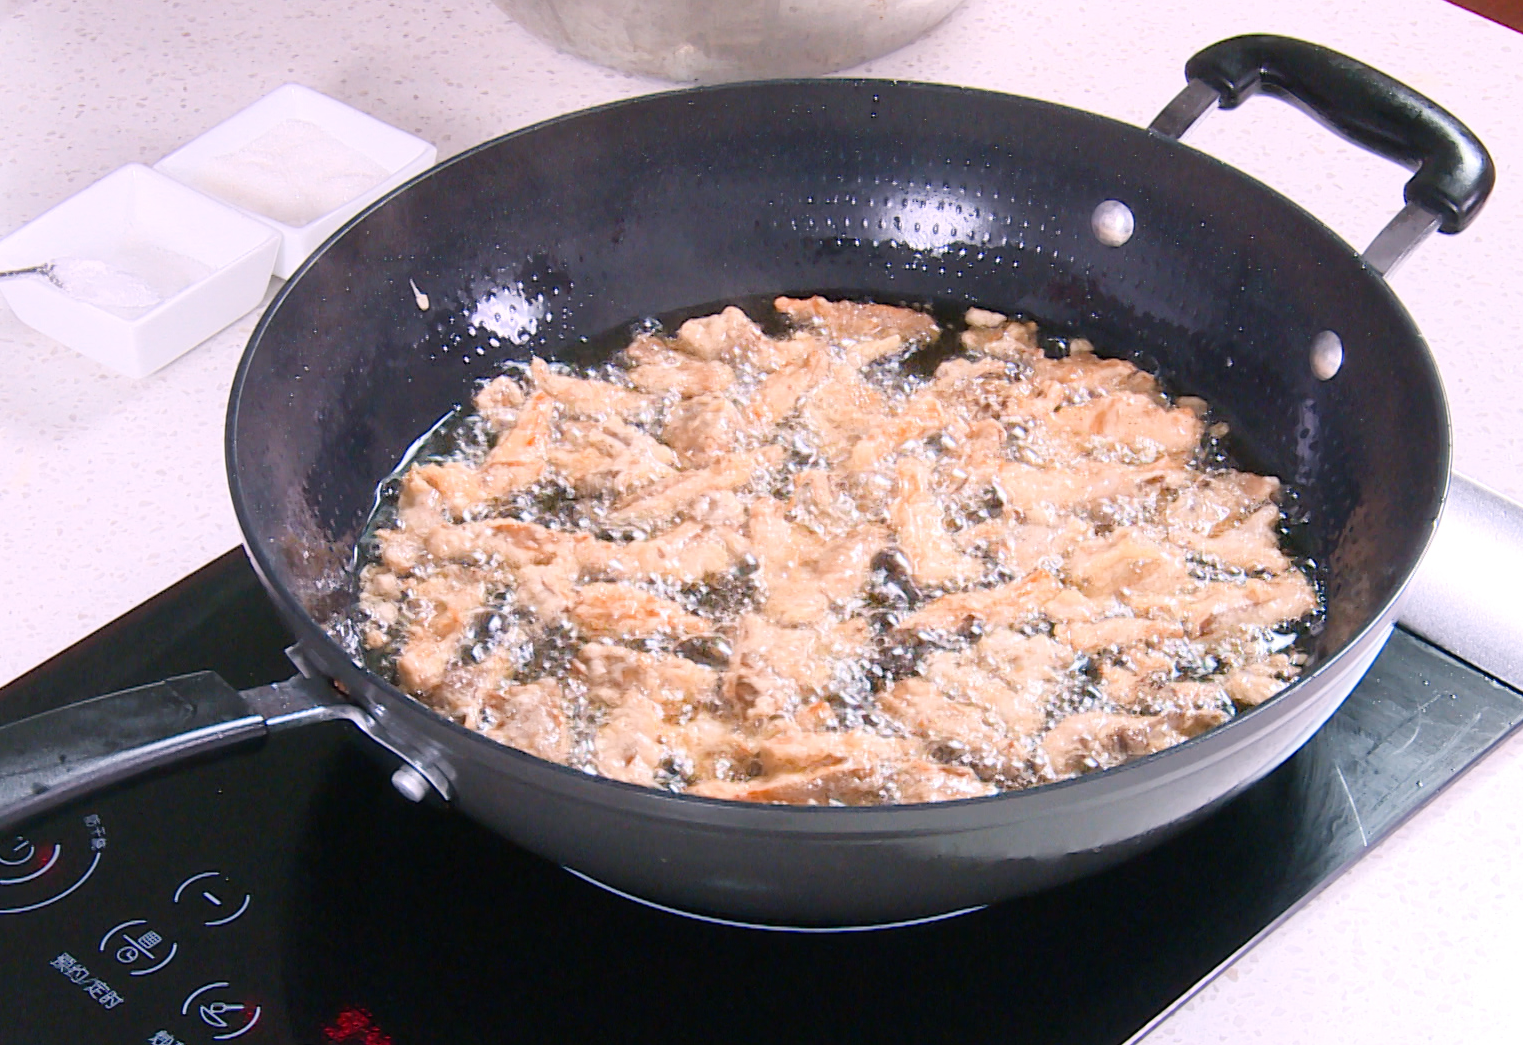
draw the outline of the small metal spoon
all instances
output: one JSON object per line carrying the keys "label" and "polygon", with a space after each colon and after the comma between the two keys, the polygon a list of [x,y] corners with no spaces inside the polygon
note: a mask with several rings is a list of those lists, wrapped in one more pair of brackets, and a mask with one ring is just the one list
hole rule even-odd
{"label": "small metal spoon", "polygon": [[41,275],[61,289],[65,289],[63,284],[53,271],[53,266],[50,262],[29,267],[5,271],[0,271],[0,279],[31,274]]}

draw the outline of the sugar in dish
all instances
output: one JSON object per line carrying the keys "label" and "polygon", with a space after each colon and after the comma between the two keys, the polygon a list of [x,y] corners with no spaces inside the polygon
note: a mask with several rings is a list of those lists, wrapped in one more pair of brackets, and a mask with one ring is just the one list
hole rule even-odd
{"label": "sugar in dish", "polygon": [[190,185],[235,205],[292,226],[301,227],[345,205],[379,184],[389,173],[380,164],[308,120],[290,118],[280,122],[255,139],[230,152],[214,156],[184,177]]}
{"label": "sugar in dish", "polygon": [[279,87],[161,159],[154,168],[272,227],[281,240],[273,275],[288,279],[321,243],[372,202],[432,164],[438,152],[433,145],[309,87],[292,83]]}

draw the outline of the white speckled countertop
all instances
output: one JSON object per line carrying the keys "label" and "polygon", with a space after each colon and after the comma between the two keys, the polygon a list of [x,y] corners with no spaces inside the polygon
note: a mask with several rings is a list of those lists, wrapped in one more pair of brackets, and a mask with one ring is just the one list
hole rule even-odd
{"label": "white speckled countertop", "polygon": [[[561,112],[665,87],[559,55],[526,35],[487,0],[360,0],[324,5],[272,0],[250,7],[198,0],[169,4],[96,0],[0,0],[0,236],[122,164],[155,160],[286,81],[301,82],[437,144],[442,159],[486,139]],[[1045,98],[1142,125],[1181,87],[1183,62],[1203,45],[1243,32],[1277,32],[1313,40],[1357,56],[1427,93],[1466,121],[1493,152],[1501,176],[1491,203],[1469,232],[1429,240],[1392,282],[1434,348],[1453,403],[1457,468],[1517,499],[1523,496],[1523,168],[1523,36],[1437,0],[1284,0],[1272,6],[1167,0],[1147,5],[972,0],[925,39],[853,72],[958,83]],[[0,559],[7,578],[0,683],[15,677],[239,542],[222,469],[221,429],[228,382],[257,315],[247,316],[156,375],[136,381],[114,375],[26,327],[0,303]],[[1513,944],[1523,933],[1523,742],[1515,738],[1155,1030],[1150,1042],[1401,1043],[1503,1040],[1514,1033]],[[1347,146],[1284,105],[1260,100],[1207,121],[1189,140],[1288,194],[1361,248],[1397,208],[1405,172]]]}

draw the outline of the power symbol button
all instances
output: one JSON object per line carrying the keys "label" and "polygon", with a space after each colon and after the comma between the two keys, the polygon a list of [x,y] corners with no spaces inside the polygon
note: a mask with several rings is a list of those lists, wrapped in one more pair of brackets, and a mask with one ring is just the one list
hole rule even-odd
{"label": "power symbol button", "polygon": [[34,845],[27,839],[20,836],[15,836],[8,845],[0,845],[0,865],[9,866],[22,866],[29,862],[35,854],[36,850]]}

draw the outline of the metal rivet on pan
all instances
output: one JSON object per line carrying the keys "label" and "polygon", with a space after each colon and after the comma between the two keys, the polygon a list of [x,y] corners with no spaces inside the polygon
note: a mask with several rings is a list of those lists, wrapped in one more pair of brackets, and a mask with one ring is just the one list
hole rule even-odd
{"label": "metal rivet on pan", "polygon": [[413,802],[419,802],[426,796],[431,786],[426,778],[420,772],[410,765],[402,765],[395,770],[391,777],[391,781],[396,790],[409,800]]}
{"label": "metal rivet on pan", "polygon": [[1094,210],[1091,221],[1092,230],[1097,239],[1103,244],[1113,247],[1119,247],[1129,241],[1135,231],[1135,219],[1132,211],[1127,205],[1118,200],[1111,199],[1102,202]]}
{"label": "metal rivet on pan", "polygon": [[1325,381],[1335,376],[1341,367],[1343,360],[1343,347],[1340,337],[1332,330],[1323,330],[1312,339],[1310,356],[1312,373],[1320,380]]}

